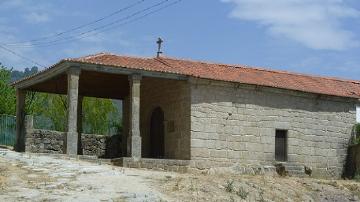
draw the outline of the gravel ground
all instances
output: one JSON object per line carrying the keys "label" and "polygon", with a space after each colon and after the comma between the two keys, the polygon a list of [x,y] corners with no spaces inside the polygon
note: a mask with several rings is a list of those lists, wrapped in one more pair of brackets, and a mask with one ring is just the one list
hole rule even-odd
{"label": "gravel ground", "polygon": [[230,175],[191,173],[185,174],[137,169],[132,169],[86,162],[73,159],[62,159],[58,157],[15,152],[0,148],[0,201],[122,201],[342,201],[359,201],[360,191],[360,183],[349,180],[327,180],[307,178],[268,176]]}
{"label": "gravel ground", "polygon": [[[12,151],[0,149],[0,201],[84,201],[88,202],[93,201],[159,201],[166,198],[160,193],[155,190],[148,182],[148,177],[154,173],[145,170],[125,169],[118,167],[107,165],[102,165],[81,161],[74,159],[67,160],[57,158],[53,156],[39,156],[32,154],[27,154],[17,153]],[[160,171],[158,175],[162,176]]]}

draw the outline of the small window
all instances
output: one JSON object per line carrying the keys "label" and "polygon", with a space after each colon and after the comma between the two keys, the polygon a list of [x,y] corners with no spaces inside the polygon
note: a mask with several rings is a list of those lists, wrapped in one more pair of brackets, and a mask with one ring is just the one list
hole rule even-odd
{"label": "small window", "polygon": [[275,141],[275,160],[278,161],[287,161],[287,130],[276,130]]}
{"label": "small window", "polygon": [[356,106],[356,122],[359,123],[360,123],[360,106]]}

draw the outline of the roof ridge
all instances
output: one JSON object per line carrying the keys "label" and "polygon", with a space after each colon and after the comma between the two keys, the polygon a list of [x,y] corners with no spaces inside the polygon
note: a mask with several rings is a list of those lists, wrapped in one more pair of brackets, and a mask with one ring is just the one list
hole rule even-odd
{"label": "roof ridge", "polygon": [[211,62],[199,60],[187,59],[164,56],[159,57],[161,58],[173,60],[178,60],[183,61],[200,63],[212,65],[216,65],[229,67],[242,68],[247,68],[262,71],[277,73],[307,77],[312,77],[324,79],[339,81],[344,82],[349,82],[357,84],[360,84],[360,81],[358,80],[347,79],[335,77],[316,75],[309,74],[303,73],[294,72],[283,70],[274,70],[269,67],[263,67],[253,66],[241,64],[228,64],[215,62]]}
{"label": "roof ridge", "polygon": [[98,57],[96,56],[111,54],[107,52],[98,52],[100,53],[91,54],[75,58],[65,58],[68,59],[88,59],[94,57]]}
{"label": "roof ridge", "polygon": [[153,59],[152,57],[148,57],[133,55],[127,55],[117,54],[109,52],[100,52],[96,54],[93,54],[93,56],[98,57],[96,56],[108,55],[120,57],[132,58],[145,59]]}

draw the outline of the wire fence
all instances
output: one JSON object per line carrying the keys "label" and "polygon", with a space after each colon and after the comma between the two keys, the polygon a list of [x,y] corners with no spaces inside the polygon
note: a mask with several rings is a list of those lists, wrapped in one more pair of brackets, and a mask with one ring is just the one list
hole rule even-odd
{"label": "wire fence", "polygon": [[[121,132],[121,128],[116,122],[109,120],[111,121],[104,122],[100,124],[102,125],[93,125],[84,121],[82,123],[82,133],[90,134],[105,135],[115,135],[120,133]],[[64,120],[62,125],[60,126],[62,127],[56,127],[56,126],[52,120],[46,117],[42,116],[35,116],[33,117],[34,123],[34,128],[36,129],[53,130],[58,131],[65,132],[66,124],[66,120]]]}
{"label": "wire fence", "polygon": [[0,115],[0,145],[14,146],[15,142],[16,132],[16,118],[15,116],[7,115]]}
{"label": "wire fence", "polygon": [[[15,142],[16,134],[16,117],[11,115],[8,115],[0,114],[0,145],[13,146],[14,146]],[[34,120],[34,128],[39,129],[52,130],[56,130],[56,128],[53,122],[49,119],[45,117],[37,116],[35,116],[33,120]],[[121,133],[121,128],[120,128],[112,123],[106,123],[107,126],[105,130],[99,135],[112,135],[119,134],[120,131]],[[98,134],[96,130],[96,129],[87,123],[83,123],[83,133],[92,134]]]}

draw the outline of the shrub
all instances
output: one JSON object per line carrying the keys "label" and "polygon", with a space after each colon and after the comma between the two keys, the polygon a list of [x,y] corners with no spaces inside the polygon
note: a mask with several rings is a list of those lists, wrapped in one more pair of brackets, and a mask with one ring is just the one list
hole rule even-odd
{"label": "shrub", "polygon": [[356,144],[360,144],[360,123],[358,123],[354,125],[354,130],[353,128],[354,133],[354,137],[356,138],[353,139],[353,143]]}
{"label": "shrub", "polygon": [[356,171],[353,179],[356,181],[360,182],[360,172],[358,171]]}
{"label": "shrub", "polygon": [[189,191],[195,191],[195,187],[192,180],[191,180],[190,184],[191,182],[189,189]]}
{"label": "shrub", "polygon": [[262,189],[259,194],[259,200],[257,201],[262,202],[266,202],[266,200],[265,200],[263,195],[264,193],[264,192]]}
{"label": "shrub", "polygon": [[355,131],[356,137],[359,137],[360,135],[360,123],[356,123],[358,124],[355,124]]}
{"label": "shrub", "polygon": [[250,192],[248,192],[242,187],[240,187],[236,193],[238,196],[245,200],[247,197],[249,193]]}
{"label": "shrub", "polygon": [[225,189],[227,192],[233,192],[235,188],[234,187],[234,180],[229,180],[226,182]]}

